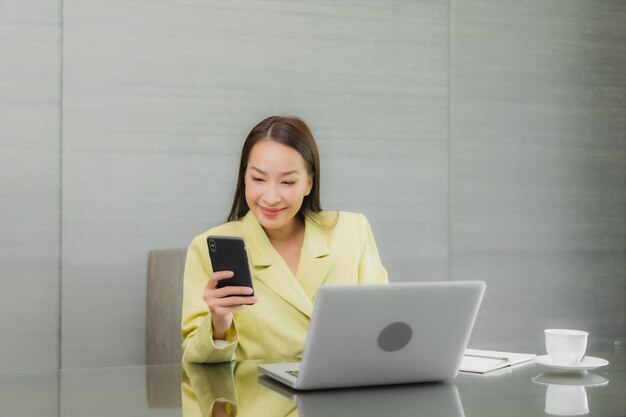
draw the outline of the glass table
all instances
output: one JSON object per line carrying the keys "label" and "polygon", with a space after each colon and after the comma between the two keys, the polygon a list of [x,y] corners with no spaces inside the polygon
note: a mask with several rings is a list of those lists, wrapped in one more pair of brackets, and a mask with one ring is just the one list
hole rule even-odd
{"label": "glass table", "polygon": [[626,348],[618,343],[590,347],[587,353],[591,356],[604,358],[610,361],[609,365],[579,374],[560,374],[534,363],[481,375],[460,373],[456,379],[440,383],[301,392],[291,390],[260,375],[256,368],[259,362],[247,362],[207,365],[197,364],[123,367],[0,374],[0,414],[13,417],[24,416],[181,416],[185,417],[232,416],[300,416],[304,417],[317,416],[536,416],[557,415],[626,416]]}

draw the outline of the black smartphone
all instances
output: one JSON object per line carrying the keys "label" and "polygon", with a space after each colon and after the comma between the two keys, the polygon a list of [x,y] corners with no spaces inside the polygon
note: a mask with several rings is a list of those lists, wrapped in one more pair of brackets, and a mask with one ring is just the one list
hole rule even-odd
{"label": "black smartphone", "polygon": [[218,281],[217,287],[222,288],[228,286],[245,286],[253,288],[252,280],[248,262],[246,247],[243,239],[239,237],[221,236],[216,236],[212,235],[207,237],[208,250],[214,272],[226,270],[233,271],[234,277]]}

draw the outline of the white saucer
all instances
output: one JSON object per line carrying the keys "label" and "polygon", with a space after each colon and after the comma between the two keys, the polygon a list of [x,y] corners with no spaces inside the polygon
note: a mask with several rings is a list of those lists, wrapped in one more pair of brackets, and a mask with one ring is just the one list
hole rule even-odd
{"label": "white saucer", "polygon": [[587,373],[574,373],[552,372],[544,373],[537,376],[532,379],[533,382],[544,385],[558,385],[581,386],[589,387],[596,386],[600,386],[608,384],[609,380],[606,378],[591,372]]}
{"label": "white saucer", "polygon": [[587,356],[583,358],[580,364],[574,365],[568,365],[556,364],[551,361],[548,355],[542,355],[535,358],[536,363],[549,368],[555,371],[562,372],[581,372],[593,369],[607,365],[609,362],[604,359]]}

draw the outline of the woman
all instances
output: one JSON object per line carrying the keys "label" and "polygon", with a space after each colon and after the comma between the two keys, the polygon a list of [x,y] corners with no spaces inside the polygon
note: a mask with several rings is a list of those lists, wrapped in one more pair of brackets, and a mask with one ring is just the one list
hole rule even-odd
{"label": "woman", "polygon": [[[183,362],[223,362],[235,360],[294,358],[302,355],[316,292],[322,284],[387,283],[387,273],[381,263],[369,224],[362,214],[322,211],[320,204],[320,173],[319,156],[313,136],[305,123],[296,117],[273,116],[262,121],[252,129],[243,146],[235,195],[228,223],[213,228],[194,238],[188,250],[185,268],[182,323],[183,347]],[[232,277],[231,271],[213,271],[208,254],[207,238],[210,234],[243,237],[247,247],[254,287],[254,297],[250,288],[233,286],[217,288],[218,281]]]}

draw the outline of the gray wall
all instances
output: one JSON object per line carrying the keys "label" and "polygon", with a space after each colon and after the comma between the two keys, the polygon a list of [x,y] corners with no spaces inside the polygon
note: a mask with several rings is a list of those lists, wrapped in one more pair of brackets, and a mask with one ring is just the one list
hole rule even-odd
{"label": "gray wall", "polygon": [[[397,276],[430,276],[447,279],[447,186],[447,149],[447,49],[448,4],[441,2],[397,2],[388,9],[380,9],[374,1],[344,7],[333,3],[303,4],[286,1],[262,6],[253,1],[226,5],[144,1],[130,3],[77,0],[64,1],[63,200],[63,276],[62,367],[92,366],[95,356],[101,365],[134,364],[144,361],[146,254],[153,249],[186,246],[194,235],[224,220],[231,201],[239,154],[244,137],[253,125],[269,114],[298,114],[310,123],[322,151],[324,203],[327,207],[366,211],[379,234],[387,263]],[[388,214],[392,209],[400,214],[419,213],[403,225]],[[408,230],[421,230],[416,239],[407,246]],[[421,190],[400,197],[399,187]]]}
{"label": "gray wall", "polygon": [[325,207],[364,212],[372,224],[383,259],[394,281],[465,279],[486,279],[488,291],[472,341],[475,346],[502,347],[521,339],[540,341],[545,326],[587,327],[599,338],[626,341],[626,74],[626,3],[551,0],[541,2],[428,0],[339,2],[241,1],[234,2],[174,1],[6,0],[0,3],[0,136],[0,223],[1,333],[0,370],[44,369],[141,364],[145,359],[146,264],[149,250],[185,247],[194,235],[224,220],[232,197],[238,154],[245,135],[256,122],[270,114],[297,114],[309,122],[322,151],[322,202]]}
{"label": "gray wall", "polygon": [[451,80],[451,272],[454,279],[479,278],[488,281],[488,290],[472,340],[487,346],[514,346],[519,336],[541,340],[542,328],[556,327],[591,329],[591,340],[623,340],[626,333],[626,37],[626,2],[552,1],[538,3],[507,0],[453,1],[452,5]]}
{"label": "gray wall", "polygon": [[59,3],[46,0],[2,0],[0,4],[0,370],[13,371],[24,369],[47,369],[56,367],[59,356],[60,299],[60,227],[61,61],[61,12]]}

